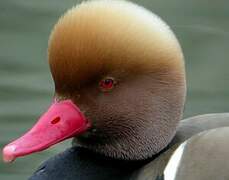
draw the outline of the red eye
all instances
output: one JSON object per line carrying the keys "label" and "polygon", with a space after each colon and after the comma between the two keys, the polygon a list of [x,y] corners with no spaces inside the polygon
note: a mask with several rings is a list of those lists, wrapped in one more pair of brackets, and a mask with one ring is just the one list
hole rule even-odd
{"label": "red eye", "polygon": [[105,79],[99,82],[101,83],[99,84],[101,89],[105,91],[112,89],[114,85],[114,80],[111,78],[107,78]]}

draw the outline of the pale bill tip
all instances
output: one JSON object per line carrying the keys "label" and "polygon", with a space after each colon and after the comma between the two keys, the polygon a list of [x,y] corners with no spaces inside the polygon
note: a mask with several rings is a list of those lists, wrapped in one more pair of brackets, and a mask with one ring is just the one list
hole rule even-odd
{"label": "pale bill tip", "polygon": [[6,146],[3,150],[3,158],[4,162],[8,163],[14,161],[16,157],[15,156],[14,152],[16,151],[16,146],[14,145],[10,145]]}

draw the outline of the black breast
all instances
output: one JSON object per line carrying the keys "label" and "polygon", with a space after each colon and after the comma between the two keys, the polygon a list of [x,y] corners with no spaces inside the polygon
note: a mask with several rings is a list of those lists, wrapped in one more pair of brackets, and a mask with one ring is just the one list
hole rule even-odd
{"label": "black breast", "polygon": [[38,169],[28,180],[109,180],[130,180],[134,174],[133,173],[149,161],[134,161],[116,160],[105,157],[92,152],[86,149],[78,147],[73,147],[51,158],[42,164]]}

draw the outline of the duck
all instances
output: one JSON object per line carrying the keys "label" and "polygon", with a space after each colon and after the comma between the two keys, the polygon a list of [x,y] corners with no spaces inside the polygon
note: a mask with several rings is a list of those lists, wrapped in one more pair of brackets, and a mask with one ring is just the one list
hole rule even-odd
{"label": "duck", "polygon": [[44,150],[66,139],[73,138],[73,147],[57,155],[45,162],[38,169],[30,179],[36,180],[59,179],[65,179],[69,180],[76,179],[143,179],[142,175],[147,168],[152,167],[150,171],[151,177],[160,178],[170,158],[179,145],[197,133],[206,130],[229,125],[228,118],[221,121],[216,121],[218,115],[214,118],[205,118],[203,125],[197,116],[196,121],[184,120],[180,122],[182,118],[186,94],[186,81],[184,57],[178,40],[168,25],[156,15],[143,7],[128,1],[114,0],[93,0],[83,2],[69,10],[58,20],[51,33],[48,45],[48,59],[51,72],[54,81],[55,89],[53,101],[48,109],[31,129],[21,137],[5,146],[3,150],[3,158],[5,162],[11,162],[20,157]]}

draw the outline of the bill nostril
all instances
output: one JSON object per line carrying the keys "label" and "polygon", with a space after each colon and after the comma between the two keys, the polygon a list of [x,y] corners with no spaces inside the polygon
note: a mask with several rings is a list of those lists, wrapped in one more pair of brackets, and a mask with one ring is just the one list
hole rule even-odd
{"label": "bill nostril", "polygon": [[51,124],[56,124],[60,122],[61,118],[59,116],[55,118],[51,121]]}

